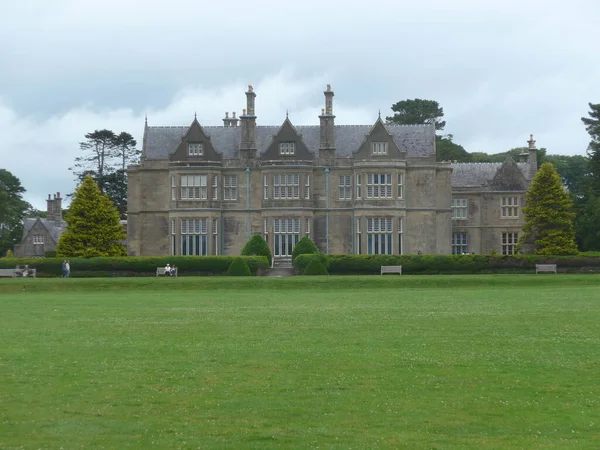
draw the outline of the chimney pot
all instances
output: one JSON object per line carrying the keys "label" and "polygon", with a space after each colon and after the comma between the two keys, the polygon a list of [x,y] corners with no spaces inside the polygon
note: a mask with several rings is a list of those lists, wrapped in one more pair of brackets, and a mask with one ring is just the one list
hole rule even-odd
{"label": "chimney pot", "polygon": [[232,113],[233,115],[234,120],[236,117],[236,112],[235,111]]}
{"label": "chimney pot", "polygon": [[330,91],[331,89],[331,85],[329,84],[327,84],[327,91]]}
{"label": "chimney pot", "polygon": [[246,115],[246,109],[243,109],[243,115]]}
{"label": "chimney pot", "polygon": [[51,200],[51,194],[48,194],[48,200]]}
{"label": "chimney pot", "polygon": [[225,118],[229,118],[229,112],[225,112]]}
{"label": "chimney pot", "polygon": [[249,92],[253,92],[253,87],[252,85],[248,85],[248,90]]}

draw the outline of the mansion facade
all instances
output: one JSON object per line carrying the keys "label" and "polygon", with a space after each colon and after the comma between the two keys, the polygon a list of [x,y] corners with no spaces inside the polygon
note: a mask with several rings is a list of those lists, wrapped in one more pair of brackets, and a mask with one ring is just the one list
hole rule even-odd
{"label": "mansion facade", "polygon": [[255,105],[256,94],[250,85],[246,94],[246,107],[240,116],[225,114],[222,126],[202,126],[195,117],[190,126],[145,126],[140,164],[128,166],[128,255],[140,256],[195,255],[239,255],[246,242],[255,232],[263,235],[276,258],[288,258],[300,237],[309,236],[324,253],[347,254],[415,254],[514,253],[523,222],[522,208],[526,190],[537,170],[535,142],[531,136],[528,150],[518,163],[509,158],[503,163],[457,163],[436,161],[435,125],[388,125],[379,116],[373,125],[336,125],[333,110],[334,93],[328,85],[324,93],[325,105],[319,116],[320,126],[294,126],[287,115],[281,126],[258,126]]}

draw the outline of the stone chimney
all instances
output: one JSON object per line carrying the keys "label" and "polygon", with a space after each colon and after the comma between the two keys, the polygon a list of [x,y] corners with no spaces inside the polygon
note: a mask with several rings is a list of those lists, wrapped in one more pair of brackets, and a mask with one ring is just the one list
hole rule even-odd
{"label": "stone chimney", "polygon": [[319,116],[320,122],[320,146],[319,151],[320,155],[333,157],[335,153],[335,147],[334,124],[335,115],[333,115],[333,99],[334,93],[331,89],[331,87],[328,83],[326,91],[324,91],[325,99],[325,108],[321,110],[321,115]]}
{"label": "stone chimney", "polygon": [[47,205],[47,219],[51,221],[62,222],[62,199],[58,191],[52,198],[52,194],[48,194]]}
{"label": "stone chimney", "polygon": [[529,142],[527,140],[528,146],[528,154],[529,152],[528,160],[529,166],[530,164],[529,171],[530,179],[534,178],[537,172],[537,149],[535,145],[536,141],[533,138],[533,134],[531,134]]}
{"label": "stone chimney", "polygon": [[239,117],[241,124],[241,137],[240,152],[242,157],[248,158],[252,158],[256,156],[256,126],[255,103],[255,99],[256,95],[253,90],[253,88],[250,84],[246,93],[246,109],[243,110],[243,115]]}

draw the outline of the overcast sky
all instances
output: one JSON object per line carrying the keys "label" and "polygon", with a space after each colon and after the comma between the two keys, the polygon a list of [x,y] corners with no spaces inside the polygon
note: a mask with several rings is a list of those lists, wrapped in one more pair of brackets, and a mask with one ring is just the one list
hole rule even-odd
{"label": "overcast sky", "polygon": [[132,133],[140,144],[146,113],[150,125],[189,125],[196,111],[202,125],[220,125],[225,111],[242,112],[247,84],[252,84],[257,94],[256,109],[259,125],[279,125],[288,109],[293,124],[317,124],[325,86],[329,82],[335,92],[334,106],[337,124],[372,124],[379,110],[390,116],[390,105],[405,98],[424,98],[438,101],[445,110],[446,130],[469,151],[495,153],[524,145],[532,132],[539,146],[555,154],[584,154],[589,138],[579,118],[588,115],[588,102],[600,103],[600,2],[596,0],[505,0],[501,2],[461,0],[382,1],[322,0],[284,1],[121,0],[0,0],[0,166],[16,175],[27,190],[26,200],[45,210],[45,197],[52,192],[70,193],[76,187],[69,169],[87,132],[104,128]]}

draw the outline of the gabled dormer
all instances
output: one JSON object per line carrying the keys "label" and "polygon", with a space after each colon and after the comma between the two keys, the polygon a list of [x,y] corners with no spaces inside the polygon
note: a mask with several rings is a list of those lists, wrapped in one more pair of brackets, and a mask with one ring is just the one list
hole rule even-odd
{"label": "gabled dormer", "polygon": [[313,160],[314,154],[310,152],[303,140],[302,135],[298,133],[296,129],[287,116],[282,125],[274,136],[272,141],[262,157],[263,160],[291,160]]}
{"label": "gabled dormer", "polygon": [[380,115],[377,120],[354,155],[356,159],[368,160],[391,159],[406,159],[406,151],[398,147],[391,134],[387,129]]}
{"label": "gabled dormer", "polygon": [[500,190],[525,190],[527,187],[527,181],[523,173],[515,161],[510,157],[508,157],[497,171],[493,179],[489,184],[494,188]]}
{"label": "gabled dormer", "polygon": [[179,161],[190,163],[190,162],[221,161],[221,156],[214,148],[211,142],[210,136],[205,133],[202,127],[195,117],[186,134],[181,139],[181,141],[176,149],[169,157],[172,162]]}

